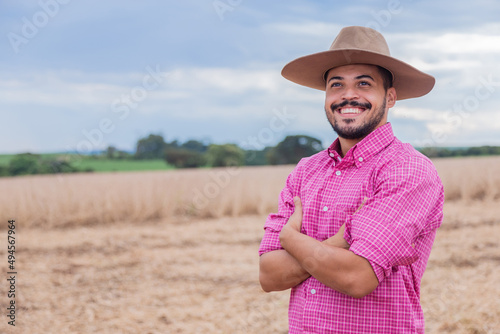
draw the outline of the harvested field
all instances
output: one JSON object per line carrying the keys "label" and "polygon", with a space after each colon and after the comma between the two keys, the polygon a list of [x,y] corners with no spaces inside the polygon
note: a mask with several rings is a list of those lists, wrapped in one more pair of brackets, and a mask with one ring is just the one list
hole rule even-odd
{"label": "harvested field", "polygon": [[[17,318],[15,328],[8,326],[6,316],[0,323],[0,333],[287,333],[288,292],[266,294],[261,291],[258,281],[258,247],[266,214],[276,208],[277,197],[291,166],[253,168],[113,174],[51,176],[0,179],[2,220],[16,219],[17,278],[16,291]],[[443,179],[448,199],[445,206],[445,222],[439,231],[422,285],[422,303],[426,317],[427,333],[498,333],[500,326],[500,249],[497,244],[500,233],[500,180],[494,172],[500,168],[499,158],[436,160],[436,165]],[[5,277],[7,271],[6,230],[4,225],[0,231],[5,236],[0,239],[0,269]],[[0,284],[0,305],[5,311],[7,299],[7,284]]]}

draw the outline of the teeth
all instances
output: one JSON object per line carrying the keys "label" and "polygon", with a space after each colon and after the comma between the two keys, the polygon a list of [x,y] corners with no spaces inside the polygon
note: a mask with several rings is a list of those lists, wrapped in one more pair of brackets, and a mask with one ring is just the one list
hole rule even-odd
{"label": "teeth", "polygon": [[356,108],[342,108],[341,110],[340,108],[340,113],[343,114],[351,113],[356,114],[358,114],[362,112],[362,109]]}

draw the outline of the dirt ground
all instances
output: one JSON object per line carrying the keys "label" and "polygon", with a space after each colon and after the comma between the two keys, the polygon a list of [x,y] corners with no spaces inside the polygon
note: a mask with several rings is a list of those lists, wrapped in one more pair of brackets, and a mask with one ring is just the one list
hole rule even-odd
{"label": "dirt ground", "polygon": [[[287,333],[287,319],[288,291],[266,294],[260,288],[258,281],[258,248],[265,216],[252,216],[203,220],[165,220],[148,223],[123,222],[106,225],[45,229],[24,229],[19,225],[17,231],[17,267],[16,298],[17,310],[16,327],[8,326],[5,314],[0,324],[0,333],[270,333]],[[426,317],[427,333],[500,333],[500,250],[497,243],[500,232],[499,203],[462,204],[458,203],[446,203],[446,220],[439,232],[422,285],[422,303]],[[0,303],[4,311],[6,306],[7,284],[1,283]],[[7,259],[5,238],[1,237],[0,259]],[[8,272],[6,260],[1,262],[0,269],[3,274]]]}

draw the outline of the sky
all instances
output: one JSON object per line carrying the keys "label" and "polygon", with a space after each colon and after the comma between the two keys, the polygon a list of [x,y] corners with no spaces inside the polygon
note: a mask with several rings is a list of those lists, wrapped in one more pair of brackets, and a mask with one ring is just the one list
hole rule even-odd
{"label": "sky", "polygon": [[398,138],[415,146],[459,146],[500,145],[500,2],[492,0],[417,1],[403,0],[339,2],[335,1],[193,0],[176,1],[90,0],[0,1],[0,153],[42,153],[76,151],[83,154],[113,146],[123,150],[134,150],[137,140],[152,133],[163,135],[166,141],[200,140],[206,143],[234,143],[246,149],[259,149],[277,144],[288,135],[308,135],[320,139],[326,148],[336,137],[324,113],[324,92],[297,85],[284,79],[280,73],[285,64],[298,57],[327,50],[342,27],[354,25],[373,28],[384,34],[392,55],[435,77],[436,85],[429,94],[421,98],[398,101],[389,112],[389,119]]}

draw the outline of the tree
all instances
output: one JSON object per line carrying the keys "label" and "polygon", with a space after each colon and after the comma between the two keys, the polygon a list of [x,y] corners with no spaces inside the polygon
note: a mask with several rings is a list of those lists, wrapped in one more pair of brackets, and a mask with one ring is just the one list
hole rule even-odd
{"label": "tree", "polygon": [[79,171],[78,169],[71,165],[68,160],[61,158],[47,158],[43,159],[41,155],[28,153],[16,154],[12,159],[11,159],[7,168],[8,174],[13,176],[20,175],[45,174],[62,173],[70,173]]}
{"label": "tree", "polygon": [[0,177],[4,176],[8,176],[9,174],[8,166],[2,165],[0,165]]}
{"label": "tree", "polygon": [[214,167],[239,166],[243,165],[245,160],[245,153],[241,148],[234,144],[228,144],[220,145],[212,144],[208,147],[207,154],[207,161],[209,166]]}
{"label": "tree", "polygon": [[178,168],[190,168],[199,167],[203,166],[206,162],[204,154],[196,151],[183,148],[168,147],[165,151],[165,158],[166,162]]}
{"label": "tree", "polygon": [[208,147],[208,146],[201,142],[196,140],[189,140],[181,145],[181,147],[186,149],[198,152],[206,152]]}
{"label": "tree", "polygon": [[164,140],[163,136],[159,135],[150,134],[148,137],[140,139],[137,144],[135,155],[135,159],[162,159],[164,156],[164,150],[166,149],[167,145]]}
{"label": "tree", "polygon": [[40,172],[40,167],[39,163],[40,159],[40,155],[29,153],[21,153],[23,154],[18,154],[13,157],[10,161],[8,167],[8,173],[13,176],[18,175],[25,175],[36,174]]}
{"label": "tree", "polygon": [[266,165],[268,164],[267,157],[268,152],[273,148],[271,147],[266,147],[262,150],[245,150],[245,165],[252,166],[262,165]]}
{"label": "tree", "polygon": [[118,149],[114,146],[109,145],[106,149],[99,157],[100,158],[104,158],[112,160],[118,160],[131,159],[133,155],[125,151]]}
{"label": "tree", "polygon": [[40,160],[39,173],[43,174],[64,173],[74,173],[80,171],[76,167],[72,166],[69,161],[61,158],[48,158],[50,159]]}
{"label": "tree", "polygon": [[309,136],[301,135],[296,135],[294,136],[288,136],[276,146],[269,151],[267,155],[268,162],[273,165],[284,164],[295,164],[299,162],[301,158],[309,156],[323,150],[323,148],[320,140]]}
{"label": "tree", "polygon": [[112,146],[108,146],[106,150],[106,158],[109,159],[114,159],[116,155],[117,151],[116,147]]}
{"label": "tree", "polygon": [[207,145],[201,142],[194,140],[190,140],[182,144],[175,140],[171,142],[166,144],[166,148],[164,152],[164,157],[167,163],[171,164],[178,168],[191,168],[204,166],[206,163],[206,157],[205,153],[207,150]]}
{"label": "tree", "polygon": [[115,155],[115,159],[122,160],[127,159],[131,159],[133,155],[127,152],[122,150],[118,150]]}

